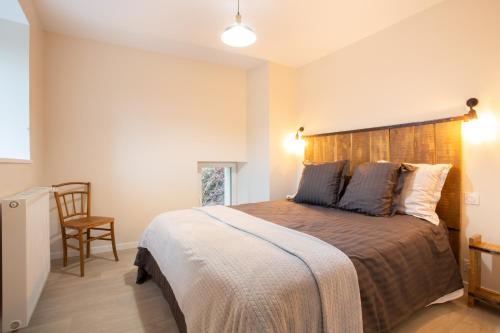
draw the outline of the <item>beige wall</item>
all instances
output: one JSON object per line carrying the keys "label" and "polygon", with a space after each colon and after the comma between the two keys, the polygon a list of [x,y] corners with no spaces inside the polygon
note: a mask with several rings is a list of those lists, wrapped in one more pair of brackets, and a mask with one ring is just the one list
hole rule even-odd
{"label": "beige wall", "polygon": [[299,126],[297,122],[297,70],[292,68],[270,63],[269,68],[270,112],[269,117],[269,145],[270,157],[269,162],[270,184],[270,200],[276,200],[283,199],[289,194],[295,194],[297,187],[297,182],[295,182],[297,170],[297,161],[299,157],[286,151],[284,144],[285,139],[291,134],[295,133]]}
{"label": "beige wall", "polygon": [[[448,0],[439,5],[401,22],[388,29],[299,69],[299,121],[307,128],[307,134],[433,119],[441,117],[461,114],[466,111],[464,104],[467,98],[476,97],[480,100],[479,111],[491,111],[500,119],[500,21],[500,0]],[[477,232],[482,234],[485,241],[500,243],[500,224],[498,220],[498,190],[500,186],[500,178],[497,171],[500,167],[500,138],[481,144],[464,143],[464,191],[478,191],[481,196],[481,206],[464,206],[464,237]],[[500,290],[500,259],[491,263],[491,257],[484,256],[483,280],[487,287]]]}
{"label": "beige wall", "polygon": [[[197,170],[197,161],[244,161],[246,157],[246,74],[244,70],[174,57],[48,33],[47,38],[46,68],[47,72],[47,164],[45,182],[49,184],[74,180],[87,180],[93,182],[93,214],[116,217],[118,243],[135,242],[154,216],[164,211],[198,206],[200,185]],[[53,219],[53,251],[60,251],[58,223]]]}
{"label": "beige wall", "polygon": [[44,143],[43,125],[44,119],[43,101],[44,75],[44,33],[41,29],[37,18],[35,9],[32,2],[22,1],[23,8],[30,23],[30,31],[29,82],[30,134],[31,157],[32,163],[24,164],[10,164],[0,163],[0,198],[7,196],[40,184],[42,178],[44,154],[43,155]]}
{"label": "beige wall", "polygon": [[269,172],[269,68],[268,63],[247,71],[247,123],[246,127],[247,139],[246,147],[248,160],[245,163],[240,165],[238,179],[238,202],[241,203],[265,201],[269,200],[269,187],[270,183]]}
{"label": "beige wall", "polygon": [[248,101],[247,106],[247,142],[248,162],[241,166],[239,174],[239,203],[285,199],[286,195],[296,193],[296,170],[297,156],[287,153],[284,147],[284,141],[286,137],[297,129],[296,98],[297,94],[296,87],[297,82],[295,69],[271,63],[267,63],[261,66],[248,71],[247,80]]}

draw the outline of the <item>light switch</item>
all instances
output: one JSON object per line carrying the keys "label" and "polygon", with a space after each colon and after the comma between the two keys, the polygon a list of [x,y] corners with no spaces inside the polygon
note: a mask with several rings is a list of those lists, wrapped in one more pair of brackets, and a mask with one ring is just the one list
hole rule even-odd
{"label": "light switch", "polygon": [[465,196],[464,200],[466,205],[479,205],[480,203],[480,196],[478,192],[465,192]]}

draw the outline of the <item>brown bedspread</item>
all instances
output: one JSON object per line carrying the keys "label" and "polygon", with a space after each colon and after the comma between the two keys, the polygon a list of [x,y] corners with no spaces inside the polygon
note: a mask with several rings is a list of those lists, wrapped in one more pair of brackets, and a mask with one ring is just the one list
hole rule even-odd
{"label": "brown bedspread", "polygon": [[277,224],[309,234],[333,245],[349,256],[357,270],[362,303],[364,332],[388,332],[415,312],[441,297],[463,287],[462,280],[448,240],[446,228],[442,225],[438,226],[411,216],[399,215],[392,217],[371,217],[330,208],[301,204],[285,201],[273,201],[253,204],[238,205],[233,208]]}
{"label": "brown bedspread", "polygon": [[[349,256],[357,271],[361,296],[364,332],[389,332],[413,313],[439,298],[463,287],[459,270],[448,241],[446,228],[442,225],[437,226],[411,216],[399,215],[387,218],[366,216],[334,209],[283,201],[272,201],[252,204],[232,206],[236,209],[277,224],[309,234],[333,245]],[[168,282],[161,273],[154,259],[146,249],[139,249],[135,264],[139,267],[138,282],[141,283],[150,276],[158,283],[170,305],[181,332],[185,332],[185,322]]]}

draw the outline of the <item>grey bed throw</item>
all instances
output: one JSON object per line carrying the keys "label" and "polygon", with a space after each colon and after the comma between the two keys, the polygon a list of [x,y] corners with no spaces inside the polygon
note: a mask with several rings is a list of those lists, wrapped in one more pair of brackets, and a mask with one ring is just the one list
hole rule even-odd
{"label": "grey bed throw", "polygon": [[351,261],[342,251],[312,236],[277,225],[228,207],[215,206],[164,213],[156,217],[144,233],[139,246],[148,249],[172,288],[180,308],[184,314],[188,332],[362,332],[363,328],[359,288],[356,271]]}

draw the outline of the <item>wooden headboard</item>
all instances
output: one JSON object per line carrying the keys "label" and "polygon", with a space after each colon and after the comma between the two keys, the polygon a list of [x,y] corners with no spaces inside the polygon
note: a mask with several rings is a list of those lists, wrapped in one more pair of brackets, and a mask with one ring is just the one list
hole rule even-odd
{"label": "wooden headboard", "polygon": [[453,120],[445,119],[420,123],[415,123],[357,130],[321,134],[305,136],[306,143],[305,154],[305,162],[327,162],[346,159],[351,161],[351,172],[359,164],[365,162],[383,160],[394,162],[427,163],[431,164],[444,163],[449,163],[453,165],[448,176],[442,192],[442,196],[437,208],[437,213],[446,223],[450,232],[450,243],[457,259],[459,255],[460,245],[461,213],[461,120]]}

